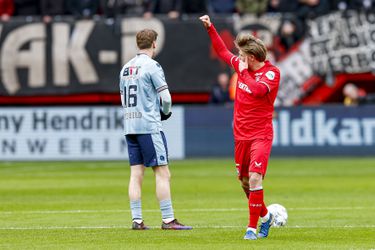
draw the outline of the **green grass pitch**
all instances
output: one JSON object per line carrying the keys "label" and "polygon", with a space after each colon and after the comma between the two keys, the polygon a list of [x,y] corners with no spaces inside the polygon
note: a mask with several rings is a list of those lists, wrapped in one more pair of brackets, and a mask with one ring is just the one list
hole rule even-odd
{"label": "green grass pitch", "polygon": [[237,179],[232,159],[199,159],[171,162],[173,202],[176,216],[181,222],[194,226],[193,231],[160,231],[161,218],[154,190],[155,183],[152,170],[147,170],[144,182],[143,205],[145,222],[153,229],[146,231],[130,231],[131,221],[127,195],[127,186],[129,175],[128,162],[36,162],[0,163],[0,249],[258,249],[375,249],[375,158],[310,158],[298,159],[294,158],[282,159],[274,158],[270,162],[267,176],[264,183],[265,199],[268,204],[280,203],[288,209],[289,218],[287,226],[282,228],[272,228],[269,238],[255,241],[242,240],[248,219],[247,202]]}

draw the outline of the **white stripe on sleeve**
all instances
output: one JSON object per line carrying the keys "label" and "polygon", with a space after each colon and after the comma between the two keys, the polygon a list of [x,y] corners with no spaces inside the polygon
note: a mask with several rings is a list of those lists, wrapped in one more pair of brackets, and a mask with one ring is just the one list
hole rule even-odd
{"label": "white stripe on sleeve", "polygon": [[159,92],[160,97],[162,101],[162,112],[165,114],[169,114],[171,110],[172,102],[171,96],[169,91],[168,88],[165,88],[165,89]]}

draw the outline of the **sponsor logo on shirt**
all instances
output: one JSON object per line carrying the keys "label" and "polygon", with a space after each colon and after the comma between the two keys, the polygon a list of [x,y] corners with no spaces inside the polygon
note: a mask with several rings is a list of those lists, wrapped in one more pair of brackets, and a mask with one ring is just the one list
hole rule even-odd
{"label": "sponsor logo on shirt", "polygon": [[246,92],[251,94],[252,92],[247,85],[241,82],[239,82],[239,88],[245,91]]}
{"label": "sponsor logo on shirt", "polygon": [[123,76],[128,79],[134,79],[138,78],[139,70],[142,67],[140,66],[132,66],[125,68],[123,72]]}
{"label": "sponsor logo on shirt", "polygon": [[274,80],[275,76],[275,73],[272,71],[267,71],[269,72],[265,72],[267,73],[265,74],[268,79],[270,80]]}

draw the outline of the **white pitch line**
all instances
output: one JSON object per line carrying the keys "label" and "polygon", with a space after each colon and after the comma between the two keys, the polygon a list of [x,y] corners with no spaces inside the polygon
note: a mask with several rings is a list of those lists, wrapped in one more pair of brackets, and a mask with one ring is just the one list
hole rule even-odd
{"label": "white pitch line", "polygon": [[[124,213],[132,211],[128,209],[119,209],[117,210],[36,210],[14,211],[0,211],[0,214],[64,214],[85,213]],[[219,212],[240,211],[247,211],[247,209],[243,208],[214,208],[212,209],[178,209],[178,211],[185,212]],[[158,213],[161,211],[158,209],[144,209],[141,211],[146,212],[154,213]]]}
{"label": "white pitch line", "polygon": [[[57,226],[35,227],[0,227],[0,230],[76,230],[74,229],[83,230],[107,229],[127,229],[131,230],[129,226],[115,225],[117,226]],[[375,228],[375,225],[368,225],[358,226],[354,225],[334,226],[301,226],[295,225],[297,226],[286,226],[283,228],[292,229],[344,229],[367,228]],[[225,226],[215,225],[210,226],[193,226],[193,229],[229,229],[227,228],[237,229],[235,228],[242,229],[247,227],[238,225],[229,225]],[[160,229],[160,226],[152,226],[149,228],[156,229]]]}
{"label": "white pitch line", "polygon": [[[24,214],[68,214],[91,213],[126,213],[131,211],[128,209],[118,209],[116,210],[36,210],[14,211],[0,211],[0,215]],[[318,211],[327,210],[373,210],[375,207],[318,207],[304,208],[302,207],[300,208],[287,208],[288,211],[313,211],[320,210]],[[243,211],[247,211],[247,208],[208,208],[204,209],[204,208],[201,209],[176,209],[176,211],[187,212],[222,212]],[[155,213],[159,213],[161,211],[158,209],[144,209],[143,212]]]}
{"label": "white pitch line", "polygon": [[305,208],[301,207],[299,208],[287,208],[288,212],[290,209],[291,211],[304,210],[308,211],[321,210],[362,210],[366,209],[371,210],[375,208],[373,207],[313,207]]}

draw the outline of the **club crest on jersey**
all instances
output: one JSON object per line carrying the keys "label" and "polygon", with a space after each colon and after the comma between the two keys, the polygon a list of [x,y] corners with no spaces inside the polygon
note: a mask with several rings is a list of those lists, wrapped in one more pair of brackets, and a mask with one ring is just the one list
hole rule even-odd
{"label": "club crest on jersey", "polygon": [[269,72],[265,72],[267,73],[265,74],[268,79],[270,80],[274,80],[275,76],[275,73],[272,71],[267,71]]}
{"label": "club crest on jersey", "polygon": [[258,73],[254,74],[256,82],[258,82],[263,74],[264,73]]}

